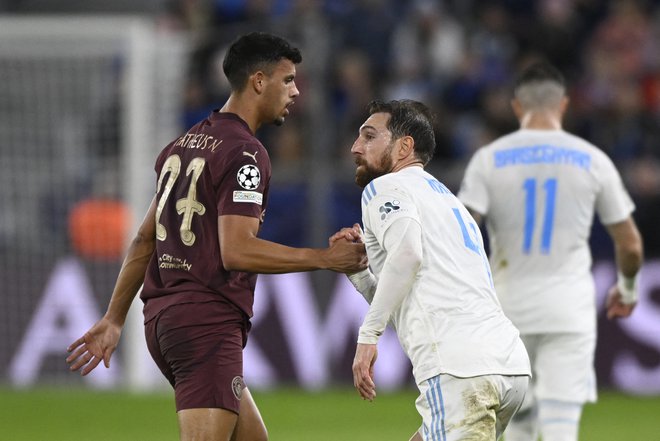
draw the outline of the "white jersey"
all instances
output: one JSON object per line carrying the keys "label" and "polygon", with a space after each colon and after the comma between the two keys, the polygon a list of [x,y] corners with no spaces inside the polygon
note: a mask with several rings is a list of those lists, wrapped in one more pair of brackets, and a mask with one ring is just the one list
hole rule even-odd
{"label": "white jersey", "polygon": [[604,225],[625,221],[634,210],[634,206],[613,163],[603,152],[584,140],[561,130],[534,130],[522,129],[499,139],[476,152],[467,168],[459,197],[466,206],[486,216],[486,226],[489,234],[491,253],[490,259],[496,290],[505,312],[523,334],[554,332],[595,332],[596,323],[595,290],[591,272],[591,256],[588,241],[595,210]]}
{"label": "white jersey", "polygon": [[396,331],[402,347],[412,362],[414,375],[418,383],[441,373],[464,377],[493,374],[512,375],[530,375],[530,370],[528,357],[518,331],[503,313],[494,291],[488,262],[483,249],[483,240],[474,220],[456,197],[440,182],[420,167],[414,166],[376,178],[364,190],[362,196],[363,221],[366,247],[372,272],[379,278],[388,252],[383,248],[383,237],[390,226],[399,219],[410,218],[421,225],[423,259],[410,292],[393,312],[390,322]]}

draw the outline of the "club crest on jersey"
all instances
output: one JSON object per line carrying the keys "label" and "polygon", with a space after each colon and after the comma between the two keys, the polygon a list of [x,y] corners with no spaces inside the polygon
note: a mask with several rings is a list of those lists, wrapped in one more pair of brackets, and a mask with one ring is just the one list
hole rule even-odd
{"label": "club crest on jersey", "polygon": [[245,388],[245,384],[243,379],[241,376],[237,376],[232,379],[232,381],[231,388],[236,398],[239,400],[241,399],[243,390]]}
{"label": "club crest on jersey", "polygon": [[400,203],[398,200],[394,200],[390,202],[387,202],[383,205],[379,207],[379,211],[381,214],[381,220],[385,220],[388,214],[389,214],[394,211],[396,211],[400,209]]}
{"label": "club crest on jersey", "polygon": [[241,187],[247,190],[253,190],[257,188],[260,182],[260,171],[256,166],[247,164],[241,167],[237,174],[237,181]]}

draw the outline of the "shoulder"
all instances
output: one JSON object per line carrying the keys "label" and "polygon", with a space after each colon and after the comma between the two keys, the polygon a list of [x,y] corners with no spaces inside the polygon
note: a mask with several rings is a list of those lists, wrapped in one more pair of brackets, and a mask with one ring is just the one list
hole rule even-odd
{"label": "shoulder", "polygon": [[398,173],[389,173],[373,180],[365,189],[369,188],[375,192],[374,194],[384,194],[394,192],[399,192],[407,186],[411,175],[408,173],[396,172]]}
{"label": "shoulder", "polygon": [[597,168],[608,167],[615,167],[613,162],[609,156],[601,149],[587,140],[581,137],[571,133],[562,131],[563,135],[571,141],[571,145],[581,150],[589,155],[592,159],[591,161],[593,166]]}
{"label": "shoulder", "polygon": [[498,151],[510,149],[520,144],[521,135],[520,131],[515,131],[495,139],[489,143],[484,145],[476,150],[469,163],[485,165],[488,163],[488,159],[494,156]]}
{"label": "shoulder", "polygon": [[510,133],[501,136],[495,139],[491,142],[483,147],[481,150],[490,151],[511,148],[516,146],[520,144],[520,139],[524,137],[524,132],[521,130],[517,130]]}
{"label": "shoulder", "polygon": [[404,185],[401,178],[397,176],[397,173],[389,173],[373,180],[365,186],[362,192],[362,202],[366,207],[373,199],[384,197],[400,194]]}

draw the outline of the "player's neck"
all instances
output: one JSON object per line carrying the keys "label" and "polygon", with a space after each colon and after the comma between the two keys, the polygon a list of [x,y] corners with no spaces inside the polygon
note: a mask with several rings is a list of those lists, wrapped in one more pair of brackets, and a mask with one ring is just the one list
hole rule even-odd
{"label": "player's neck", "polygon": [[257,107],[253,105],[251,100],[245,100],[235,96],[232,94],[224,105],[220,110],[220,112],[233,113],[237,115],[246,122],[252,133],[254,134],[260,126],[261,122],[259,119]]}
{"label": "player's neck", "polygon": [[419,160],[415,158],[407,158],[405,159],[400,161],[395,164],[394,165],[390,173],[394,173],[399,171],[405,168],[414,167],[419,167],[424,168],[423,163]]}
{"label": "player's neck", "polygon": [[557,116],[555,112],[526,112],[520,120],[520,125],[522,129],[537,130],[562,130],[561,118]]}

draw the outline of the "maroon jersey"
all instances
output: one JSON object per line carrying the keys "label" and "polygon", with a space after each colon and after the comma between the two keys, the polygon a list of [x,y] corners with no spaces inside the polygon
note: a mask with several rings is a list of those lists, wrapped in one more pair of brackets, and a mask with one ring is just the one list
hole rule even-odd
{"label": "maroon jersey", "polygon": [[145,321],[149,321],[161,310],[173,304],[214,300],[227,301],[239,308],[250,318],[252,314],[256,274],[224,270],[219,246],[218,215],[240,215],[258,218],[263,221],[271,173],[271,164],[267,151],[251,132],[247,124],[235,114],[214,111],[208,118],[198,123],[185,134],[168,145],[158,156],[155,167],[157,175],[156,250],[148,266],[141,297],[144,302]]}

